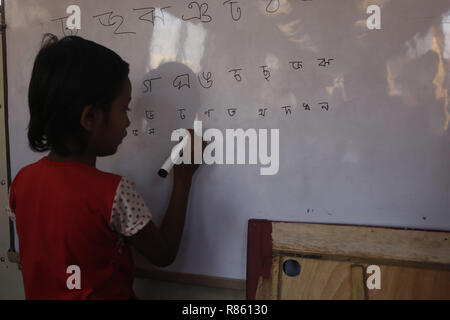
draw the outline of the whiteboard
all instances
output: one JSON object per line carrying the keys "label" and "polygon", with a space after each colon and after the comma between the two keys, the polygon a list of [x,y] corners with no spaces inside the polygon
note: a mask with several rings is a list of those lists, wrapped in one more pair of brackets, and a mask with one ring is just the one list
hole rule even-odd
{"label": "whiteboard", "polygon": [[[247,221],[251,218],[291,221],[397,227],[436,230],[450,230],[450,142],[449,125],[450,1],[407,0],[385,1],[336,0],[169,1],[96,1],[6,0],[9,131],[12,178],[24,166],[45,156],[29,150],[26,135],[28,121],[27,92],[33,61],[44,33],[50,32],[60,36],[73,33],[100,43],[114,50],[130,63],[130,77],[133,87],[129,134],[114,156],[98,159],[96,167],[134,179],[157,223],[161,222],[169,200],[172,178],[162,179],[156,173],[170,151],[170,134],[173,129],[191,127],[195,112],[199,114],[204,128],[231,129],[279,129],[279,172],[274,175],[260,175],[261,164],[230,164],[201,166],[194,178],[180,251],[175,262],[166,269],[180,272],[240,279],[245,279],[246,261]],[[81,8],[81,30],[65,30],[66,8],[75,3]],[[371,15],[366,11],[369,4],[377,4],[381,10],[381,29],[368,30],[366,21]],[[180,74],[189,79],[189,85],[177,86]]]}

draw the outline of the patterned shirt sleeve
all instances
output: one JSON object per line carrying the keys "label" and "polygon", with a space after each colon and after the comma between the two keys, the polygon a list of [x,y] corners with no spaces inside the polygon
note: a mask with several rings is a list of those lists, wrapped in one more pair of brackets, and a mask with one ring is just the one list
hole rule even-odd
{"label": "patterned shirt sleeve", "polygon": [[116,194],[113,201],[110,223],[111,228],[117,232],[125,236],[131,236],[135,234],[145,226],[152,218],[151,212],[138,192],[136,191],[134,182],[133,182],[123,176],[117,188]]}

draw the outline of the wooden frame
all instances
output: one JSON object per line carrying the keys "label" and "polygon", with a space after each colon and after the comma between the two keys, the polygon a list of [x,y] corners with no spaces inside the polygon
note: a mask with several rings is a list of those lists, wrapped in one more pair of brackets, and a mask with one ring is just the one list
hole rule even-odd
{"label": "wooden frame", "polygon": [[[430,231],[358,226],[301,223],[275,222],[264,220],[249,220],[248,231],[247,299],[450,299],[450,232]],[[368,290],[366,285],[367,275],[364,271],[370,265],[380,266],[382,283],[381,289]],[[289,278],[283,271],[283,264],[287,260],[295,260],[303,267],[299,278]],[[289,289],[295,289],[294,294],[289,294]]]}

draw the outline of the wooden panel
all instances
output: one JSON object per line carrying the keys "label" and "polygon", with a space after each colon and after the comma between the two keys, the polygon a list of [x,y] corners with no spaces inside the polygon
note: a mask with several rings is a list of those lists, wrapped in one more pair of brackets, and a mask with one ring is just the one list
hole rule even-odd
{"label": "wooden panel", "polygon": [[[280,285],[279,299],[352,299],[351,262],[331,261],[313,259],[295,258],[289,257],[282,257],[280,267]],[[282,269],[283,263],[290,259],[297,261],[301,267],[301,271],[299,275],[294,277],[287,276]]]}
{"label": "wooden panel", "polygon": [[360,260],[375,260],[383,264],[395,263],[413,266],[419,265],[428,267],[450,269],[450,232],[408,230],[370,227],[299,223],[293,223],[273,222],[272,229],[273,252],[277,254],[294,253],[305,255],[311,254],[326,257],[330,256],[337,257],[342,257],[346,259],[353,258]]}
{"label": "wooden panel", "polygon": [[[274,257],[280,256],[278,264],[273,258],[271,279],[260,279],[256,296],[260,299],[275,299],[274,287],[278,281],[277,299],[450,299],[450,257],[449,232],[410,230],[372,227],[278,222],[272,222],[272,253]],[[367,268],[370,264],[380,266],[381,278],[381,289],[368,289],[366,281],[372,275],[367,273]],[[283,271],[283,263],[290,259],[297,261],[302,269],[298,276],[290,277]]]}
{"label": "wooden panel", "polygon": [[418,268],[414,268],[394,266],[380,266],[381,274],[381,290],[368,290],[368,300],[383,299],[443,299],[450,299],[450,271],[446,270],[431,270]]}
{"label": "wooden panel", "polygon": [[[381,288],[369,290],[366,285],[368,264],[356,265],[349,262],[335,261],[316,259],[310,259],[283,257],[280,264],[279,299],[291,300],[296,299],[334,299],[338,300],[345,299],[393,300],[444,299],[450,299],[450,270],[433,270],[395,266],[380,266],[381,276]],[[289,277],[282,271],[282,263],[290,259],[297,261],[301,266],[301,273],[295,277]],[[261,298],[271,299],[266,296]],[[259,290],[265,290],[262,286]]]}
{"label": "wooden panel", "polygon": [[355,300],[364,300],[366,299],[365,288],[366,285],[364,279],[365,268],[361,265],[352,265],[351,268],[352,290],[352,299]]}

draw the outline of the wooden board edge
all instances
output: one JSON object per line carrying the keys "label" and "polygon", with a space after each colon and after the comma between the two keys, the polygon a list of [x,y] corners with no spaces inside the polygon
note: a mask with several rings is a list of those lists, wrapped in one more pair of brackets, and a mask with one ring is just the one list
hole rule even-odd
{"label": "wooden board edge", "polygon": [[272,257],[272,223],[267,220],[250,219],[248,222],[247,249],[247,265],[246,272],[247,270],[246,283],[246,300],[255,300],[258,284],[261,280],[260,277],[267,279],[271,277]]}
{"label": "wooden board edge", "polygon": [[[398,265],[425,268],[442,269],[446,270],[450,269],[450,257],[447,253],[447,249],[450,244],[450,232],[446,231],[409,229],[388,227],[357,225],[331,224],[325,223],[310,223],[282,221],[272,221],[272,231],[273,251],[275,255],[282,253],[288,255],[318,258],[325,258],[331,260],[344,260],[358,262],[382,262],[383,264]],[[311,245],[309,240],[313,241],[313,238],[309,239],[308,234],[304,234],[299,231],[292,237],[296,237],[301,240],[294,246],[282,240],[287,230],[284,229],[296,230],[291,227],[287,228],[283,226],[293,226],[296,224],[300,225],[304,228],[310,226],[320,228],[322,232],[327,228],[333,228],[335,233],[337,228],[342,228],[344,232],[350,232],[352,228],[377,231],[387,231],[392,234],[397,230],[401,231],[397,236],[405,235],[405,232],[412,232],[415,238],[422,233],[424,237],[428,237],[428,242],[427,246],[430,247],[430,256],[424,256],[425,249],[421,248],[423,257],[419,257],[417,253],[409,257],[406,255],[396,255],[392,253],[385,256],[372,253],[351,252],[341,247],[339,249],[332,252],[322,246],[317,246]],[[439,239],[442,250],[439,254],[439,258],[431,257],[431,251],[435,256],[436,253],[430,244],[430,238],[435,238]]]}
{"label": "wooden board edge", "polygon": [[426,262],[421,262],[402,260],[389,259],[373,258],[368,258],[357,256],[343,255],[335,254],[335,255],[316,253],[295,251],[291,250],[275,250],[274,248],[273,253],[274,256],[284,256],[302,258],[315,259],[333,261],[351,262],[352,263],[374,265],[383,265],[390,266],[407,267],[423,269],[450,270],[450,265]]}
{"label": "wooden board edge", "polygon": [[149,279],[159,281],[174,282],[187,285],[192,285],[212,288],[236,290],[241,291],[245,291],[246,285],[246,281],[244,280],[231,278],[217,277],[202,275],[191,274],[175,272],[171,271],[159,270],[151,270],[139,268],[135,268],[135,277],[140,278]]}

